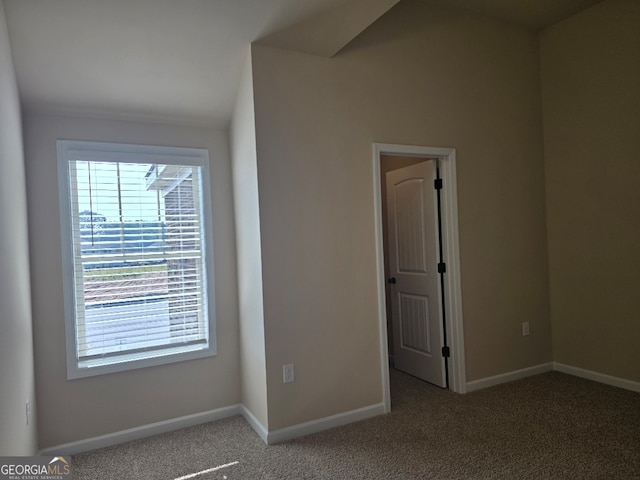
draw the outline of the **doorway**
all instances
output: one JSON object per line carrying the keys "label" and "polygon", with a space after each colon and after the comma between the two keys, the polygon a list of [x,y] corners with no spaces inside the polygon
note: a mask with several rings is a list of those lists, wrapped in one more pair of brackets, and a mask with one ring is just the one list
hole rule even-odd
{"label": "doorway", "polygon": [[374,143],[373,147],[374,175],[374,199],[376,215],[376,239],[377,287],[378,295],[381,362],[383,397],[385,411],[390,411],[389,368],[388,364],[389,352],[388,339],[392,334],[388,331],[387,312],[387,302],[385,284],[387,280],[385,276],[382,204],[384,190],[381,178],[383,156],[401,157],[406,164],[415,164],[431,160],[438,162],[438,171],[444,187],[440,190],[442,263],[445,271],[442,277],[442,290],[444,294],[444,327],[447,333],[449,350],[448,365],[449,389],[458,393],[466,393],[462,315],[462,301],[460,281],[456,179],[455,149]]}
{"label": "doorway", "polygon": [[385,263],[388,346],[390,364],[397,369],[442,388],[448,388],[445,317],[442,284],[444,272],[439,272],[440,258],[440,238],[439,187],[438,159],[381,155],[382,210]]}

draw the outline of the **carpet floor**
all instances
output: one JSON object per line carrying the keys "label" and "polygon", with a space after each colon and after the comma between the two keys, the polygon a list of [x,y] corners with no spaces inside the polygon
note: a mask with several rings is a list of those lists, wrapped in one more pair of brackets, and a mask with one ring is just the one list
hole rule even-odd
{"label": "carpet floor", "polygon": [[391,369],[392,413],[276,445],[265,445],[242,417],[234,417],[74,456],[73,460],[73,480],[131,479],[142,480],[168,480],[309,479],[576,479],[640,479],[640,394],[600,384],[557,372],[551,372],[463,395],[443,390]]}

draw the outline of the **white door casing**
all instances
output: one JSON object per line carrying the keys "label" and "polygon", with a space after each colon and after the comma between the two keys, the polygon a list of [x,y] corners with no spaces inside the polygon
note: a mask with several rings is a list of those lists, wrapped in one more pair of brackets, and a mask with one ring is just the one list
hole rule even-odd
{"label": "white door casing", "polygon": [[443,261],[446,265],[446,272],[444,276],[445,308],[445,320],[448,342],[450,348],[449,367],[449,388],[455,393],[466,393],[466,384],[460,267],[458,227],[456,164],[456,149],[379,143],[374,143],[372,147],[373,165],[373,190],[374,196],[376,261],[380,363],[382,399],[385,413],[391,411],[388,356],[386,303],[385,294],[384,248],[382,222],[380,159],[381,155],[407,156],[438,159],[443,186],[441,196]]}
{"label": "white door casing", "polygon": [[436,160],[427,160],[407,167],[391,171],[386,174],[387,207],[389,240],[389,278],[391,293],[394,357],[395,367],[410,374],[441,387],[446,387],[445,359],[442,355],[444,340],[440,280],[437,268],[439,257],[438,216],[434,182],[436,178]]}

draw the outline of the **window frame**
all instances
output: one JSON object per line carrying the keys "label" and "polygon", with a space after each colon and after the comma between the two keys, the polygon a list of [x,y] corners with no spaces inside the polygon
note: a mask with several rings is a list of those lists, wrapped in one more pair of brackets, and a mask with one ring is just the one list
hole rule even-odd
{"label": "window frame", "polygon": [[[57,140],[59,201],[61,234],[66,348],[67,378],[72,379],[125,371],[213,356],[217,354],[216,315],[213,233],[211,205],[211,188],[208,150],[200,148],[175,147],[69,140]],[[92,360],[79,360],[77,356],[78,348],[76,334],[74,259],[72,225],[72,195],[69,172],[70,162],[75,160],[163,164],[193,166],[201,167],[201,189],[200,193],[203,225],[203,250],[205,271],[208,334],[207,342],[201,345],[167,348],[159,350],[113,356],[103,362]]]}

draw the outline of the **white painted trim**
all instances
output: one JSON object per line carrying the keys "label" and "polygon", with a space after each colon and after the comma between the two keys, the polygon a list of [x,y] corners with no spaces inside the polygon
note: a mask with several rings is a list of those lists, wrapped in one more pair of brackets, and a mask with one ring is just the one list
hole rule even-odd
{"label": "white painted trim", "polygon": [[[217,355],[217,346],[213,252],[212,218],[210,186],[209,154],[208,149],[68,140],[56,141],[62,254],[67,372],[68,380],[202,358]],[[166,345],[163,349],[127,354],[91,360],[79,360],[76,329],[76,305],[84,302],[84,298],[77,298],[77,286],[74,269],[80,267],[75,258],[72,233],[72,218],[78,214],[71,211],[79,206],[73,199],[78,195],[72,193],[69,165],[79,158],[93,161],[173,164],[184,166],[196,166],[202,168],[201,204],[204,259],[206,270],[203,276],[203,300],[208,314],[205,319],[206,343],[188,347],[173,347]]]}
{"label": "white painted trim", "polygon": [[612,376],[556,362],[550,362],[489,377],[469,382],[466,385],[466,391],[471,392],[535,375],[551,371],[556,371],[567,374],[620,388],[636,392],[640,392],[640,382],[630,380]]}
{"label": "white painted trim", "polygon": [[635,392],[640,392],[640,382],[625,379],[604,374],[597,372],[579,368],[556,362],[553,362],[553,370],[590,380]]}
{"label": "white painted trim", "polygon": [[264,425],[243,405],[241,405],[241,412],[244,418],[263,441],[264,443],[268,443],[268,431]]}
{"label": "white painted trim", "polygon": [[[112,433],[46,448],[39,451],[38,455],[46,456],[57,455],[73,455],[177,430],[238,415],[242,415],[262,440],[267,444],[275,444],[377,416],[388,412],[385,402],[377,404],[269,432],[244,405],[239,404],[158,422]],[[555,362],[550,362],[465,383],[467,393],[551,371],[556,371],[636,392],[640,392],[640,382],[620,378]]]}
{"label": "white painted trim", "polygon": [[469,382],[467,382],[466,387],[467,394],[468,393],[501,384],[510,382],[531,376],[551,371],[554,369],[553,362],[542,364],[493,376]]}
{"label": "white painted trim", "polygon": [[72,455],[107,447],[185,428],[226,418],[242,414],[242,409],[240,405],[226,407],[158,422],[73,442],[46,448],[39,451],[39,455],[49,456],[54,455]]}
{"label": "white painted trim", "polygon": [[272,444],[279,443],[348,424],[380,415],[385,413],[385,405],[381,403],[315,420],[292,426],[272,431],[267,434],[267,444]]}
{"label": "white painted trim", "polygon": [[450,389],[457,393],[466,393],[466,373],[463,320],[462,293],[460,264],[458,218],[456,160],[456,149],[446,149],[446,156],[440,156],[440,171],[443,182],[441,205],[443,214],[442,235],[444,261],[447,266],[447,271],[444,276],[445,290],[446,325],[451,355],[449,359]]}
{"label": "white painted trim", "polygon": [[380,173],[380,155],[382,154],[431,158],[438,158],[444,187],[442,191],[441,204],[443,214],[442,235],[444,260],[447,266],[445,277],[445,305],[447,336],[451,354],[449,361],[449,388],[456,393],[465,393],[467,387],[466,380],[461,279],[460,268],[457,200],[456,151],[452,148],[441,148],[405,145],[373,143],[373,154],[374,196],[377,274],[378,313],[380,337],[383,401],[386,409],[390,410],[388,367],[388,351],[386,327],[386,311],[384,267],[384,248],[382,236],[381,194]]}
{"label": "white painted trim", "polygon": [[384,408],[384,413],[391,412],[388,348],[388,342],[386,304],[384,260],[384,251],[382,217],[381,183],[380,178],[380,153],[379,144],[374,144],[374,152],[373,156],[374,166],[373,184],[374,190],[374,215],[376,262],[378,316],[381,377],[382,397]]}
{"label": "white painted trim", "polygon": [[373,405],[269,432],[261,422],[243,405],[239,404],[158,422],[77,441],[50,447],[41,450],[37,453],[44,456],[59,455],[73,455],[108,447],[144,438],[238,415],[242,415],[257,434],[267,444],[278,443],[369,418],[386,413],[384,409],[384,403]]}

